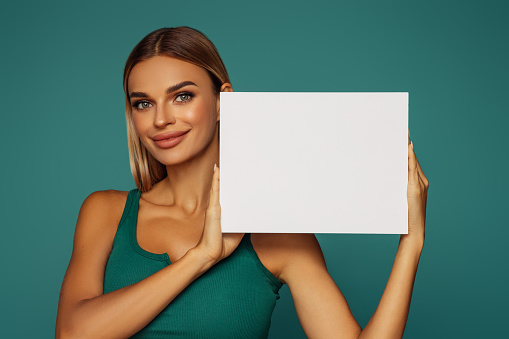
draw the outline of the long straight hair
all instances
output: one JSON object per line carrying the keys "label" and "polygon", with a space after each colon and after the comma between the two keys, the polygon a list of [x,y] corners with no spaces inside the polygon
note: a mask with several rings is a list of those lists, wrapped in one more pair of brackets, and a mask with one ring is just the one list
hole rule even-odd
{"label": "long straight hair", "polygon": [[214,94],[219,95],[222,84],[230,82],[228,74],[223,62],[215,46],[204,34],[197,30],[186,26],[158,29],[145,36],[132,50],[128,58],[124,69],[123,84],[126,102],[126,111],[127,133],[130,163],[131,171],[136,185],[140,191],[147,192],[153,185],[166,177],[166,167],[151,155],[142,143],[135,128],[132,116],[132,110],[129,97],[128,80],[131,71],[136,64],[155,56],[167,56],[189,62],[206,70],[212,81]]}

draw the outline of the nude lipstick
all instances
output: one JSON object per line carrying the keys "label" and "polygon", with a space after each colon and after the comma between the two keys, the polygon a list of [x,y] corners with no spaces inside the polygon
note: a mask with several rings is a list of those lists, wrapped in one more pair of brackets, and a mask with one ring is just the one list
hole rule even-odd
{"label": "nude lipstick", "polygon": [[174,132],[169,132],[160,134],[153,137],[151,138],[153,139],[155,144],[159,147],[165,149],[171,148],[179,144],[185,137],[189,131],[172,131]]}

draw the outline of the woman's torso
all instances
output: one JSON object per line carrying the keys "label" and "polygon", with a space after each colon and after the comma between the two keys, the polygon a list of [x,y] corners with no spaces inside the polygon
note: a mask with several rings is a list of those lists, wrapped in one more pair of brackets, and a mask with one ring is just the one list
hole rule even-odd
{"label": "woman's torso", "polygon": [[[263,338],[267,336],[272,312],[279,296],[278,291],[282,284],[260,261],[251,243],[250,234],[246,234],[236,250],[228,257],[217,264],[190,285],[176,298],[148,325],[134,336],[141,338],[229,338]],[[125,206],[119,223],[105,271],[104,284],[104,294],[137,282],[160,270],[179,258],[191,247],[195,246],[202,231],[203,220],[199,218],[180,223],[177,217],[173,221],[164,213],[164,209],[154,211],[146,201],[140,202],[140,191],[136,189],[130,191],[125,201]]]}

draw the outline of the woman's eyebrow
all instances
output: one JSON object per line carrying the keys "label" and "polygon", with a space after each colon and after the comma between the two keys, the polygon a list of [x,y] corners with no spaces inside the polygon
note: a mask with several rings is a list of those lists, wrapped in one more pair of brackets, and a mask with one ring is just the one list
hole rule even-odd
{"label": "woman's eyebrow", "polygon": [[[166,94],[169,94],[180,89],[181,88],[190,85],[198,86],[193,82],[191,81],[184,81],[169,87],[166,91]],[[142,92],[133,92],[128,96],[131,98],[137,97],[141,98],[148,97],[148,95],[146,93]]]}

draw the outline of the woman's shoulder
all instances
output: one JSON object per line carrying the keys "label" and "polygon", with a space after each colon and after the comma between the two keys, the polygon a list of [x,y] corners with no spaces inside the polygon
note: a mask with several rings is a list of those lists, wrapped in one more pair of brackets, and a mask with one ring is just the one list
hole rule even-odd
{"label": "woman's shoulder", "polygon": [[288,233],[283,234],[275,233],[253,233],[251,236],[252,245],[260,260],[269,271],[277,278],[284,283],[288,283],[284,280],[285,272],[293,267],[301,265],[320,265],[325,264],[322,252],[319,244],[314,234],[310,233]]}
{"label": "woman's shoulder", "polygon": [[81,208],[82,210],[84,209],[88,212],[94,212],[94,213],[102,211],[106,212],[109,211],[107,214],[113,217],[117,214],[116,212],[120,211],[122,213],[124,206],[126,202],[129,191],[121,191],[109,189],[109,190],[94,191],[87,196],[84,201]]}
{"label": "woman's shoulder", "polygon": [[89,194],[82,203],[79,213],[76,228],[75,236],[83,236],[87,238],[91,237],[96,238],[96,236],[106,236],[106,238],[113,238],[122,215],[127,199],[129,191],[120,191],[110,190],[95,191]]}
{"label": "woman's shoulder", "polygon": [[109,189],[107,190],[103,190],[95,191],[89,194],[86,198],[84,202],[91,201],[99,201],[103,203],[118,204],[120,200],[126,200],[126,199],[130,191],[122,191]]}

